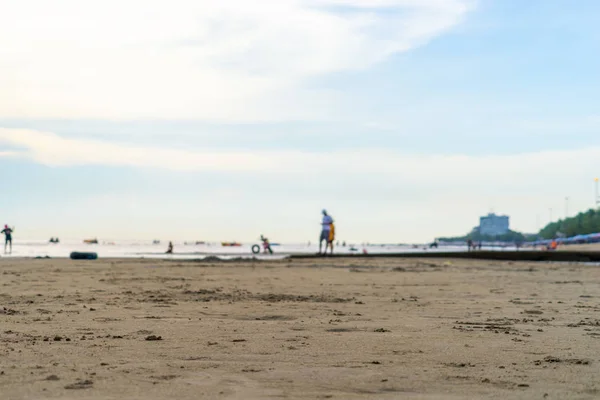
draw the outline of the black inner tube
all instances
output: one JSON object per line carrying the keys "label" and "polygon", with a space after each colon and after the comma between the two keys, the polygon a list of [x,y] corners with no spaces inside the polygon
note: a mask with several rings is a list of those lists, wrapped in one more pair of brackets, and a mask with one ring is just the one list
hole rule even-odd
{"label": "black inner tube", "polygon": [[98,257],[97,253],[83,252],[73,252],[70,254],[70,258],[74,260],[96,260]]}
{"label": "black inner tube", "polygon": [[252,248],[252,253],[255,254],[259,254],[260,252],[260,246],[258,245],[253,245]]}

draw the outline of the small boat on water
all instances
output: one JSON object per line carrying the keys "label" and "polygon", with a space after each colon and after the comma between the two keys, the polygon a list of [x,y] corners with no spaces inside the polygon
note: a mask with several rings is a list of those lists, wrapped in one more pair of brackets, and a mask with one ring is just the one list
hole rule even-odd
{"label": "small boat on water", "polygon": [[241,245],[240,243],[234,242],[223,242],[220,244],[224,247],[240,247]]}
{"label": "small boat on water", "polygon": [[96,239],[85,239],[83,242],[86,244],[98,244],[98,240]]}

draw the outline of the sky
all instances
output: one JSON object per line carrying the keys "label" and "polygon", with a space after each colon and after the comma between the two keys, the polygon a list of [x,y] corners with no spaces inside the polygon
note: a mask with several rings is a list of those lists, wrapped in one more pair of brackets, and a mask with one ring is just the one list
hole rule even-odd
{"label": "sky", "polygon": [[533,233],[549,222],[595,206],[594,178],[600,174],[600,28],[600,3],[593,0],[297,0],[127,0],[54,0],[0,0],[0,175],[3,190],[0,199],[0,221],[15,227],[15,239],[69,238],[256,241],[262,233],[277,242],[315,242],[319,237],[321,210],[326,208],[335,220],[338,239],[373,243],[426,242],[438,237],[467,234],[490,211],[511,216],[511,229]]}

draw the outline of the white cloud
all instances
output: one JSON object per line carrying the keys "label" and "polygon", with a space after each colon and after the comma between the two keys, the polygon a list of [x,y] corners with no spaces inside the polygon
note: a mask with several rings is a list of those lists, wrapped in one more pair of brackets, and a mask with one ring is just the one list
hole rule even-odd
{"label": "white cloud", "polygon": [[303,85],[307,79],[341,71],[367,68],[391,55],[420,45],[458,24],[472,6],[473,0],[203,0],[126,0],[81,1],[77,0],[0,0],[0,117],[123,118],[185,118],[219,120],[272,120],[326,116],[334,106],[336,95],[325,90],[310,90]]}
{"label": "white cloud", "polygon": [[194,152],[156,148],[148,148],[120,145],[109,142],[84,139],[66,139],[52,133],[25,130],[5,129],[0,129],[0,142],[23,149],[12,153],[47,166],[72,166],[91,165],[147,167],[164,168],[181,171],[192,170],[214,170],[235,171],[257,169],[269,167],[267,163],[274,160],[264,160],[258,155],[247,153],[230,153]]}
{"label": "white cloud", "polygon": [[442,184],[446,180],[451,180],[452,186],[461,185],[472,187],[473,183],[488,180],[504,184],[519,184],[519,176],[533,178],[546,175],[550,170],[553,178],[572,175],[576,171],[593,171],[596,161],[600,156],[600,147],[588,147],[584,149],[561,151],[548,151],[508,155],[460,155],[404,154],[396,150],[374,149],[363,150],[353,149],[324,152],[281,150],[226,151],[217,149],[188,150],[130,145],[109,141],[62,137],[54,133],[29,130],[0,128],[0,143],[11,147],[7,154],[22,157],[47,166],[70,166],[93,165],[153,168],[181,171],[245,172],[254,171],[287,174],[305,174],[309,172],[355,173],[394,176],[402,182],[421,182],[425,180],[434,180]]}
{"label": "white cloud", "polygon": [[[388,150],[313,152],[283,151],[253,151],[183,150],[118,144],[114,142],[84,139],[70,139],[51,133],[0,128],[0,148],[24,159],[48,166],[73,167],[87,165],[146,168],[155,188],[145,190],[142,184],[129,187],[125,193],[112,193],[109,201],[101,195],[94,204],[104,204],[98,216],[90,215],[89,200],[77,204],[77,197],[92,195],[83,187],[80,193],[66,192],[58,214],[76,218],[86,218],[91,226],[98,223],[99,234],[114,235],[117,226],[122,238],[151,238],[159,232],[187,240],[202,226],[204,237],[216,240],[232,235],[239,240],[253,238],[257,231],[271,232],[282,241],[304,240],[314,235],[316,214],[323,207],[331,208],[348,240],[367,240],[384,242],[429,240],[434,236],[461,234],[477,224],[477,217],[491,209],[511,215],[513,228],[528,231],[535,231],[537,216],[544,225],[552,207],[554,217],[563,215],[565,197],[569,195],[571,212],[593,206],[593,181],[600,156],[600,147],[499,156],[411,154]],[[48,218],[45,206],[36,205],[20,211],[21,225],[35,225]],[[168,171],[204,172],[197,181],[194,174],[169,174]],[[268,210],[269,218],[259,218],[263,209]],[[121,170],[117,170],[113,179],[118,183]],[[63,168],[59,176],[69,175]]]}

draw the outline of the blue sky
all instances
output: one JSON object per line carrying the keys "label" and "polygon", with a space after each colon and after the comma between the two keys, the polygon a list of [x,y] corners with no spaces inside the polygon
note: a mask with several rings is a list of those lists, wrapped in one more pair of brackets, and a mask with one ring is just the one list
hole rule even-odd
{"label": "blue sky", "polygon": [[243,1],[130,1],[123,7],[115,0],[82,4],[71,0],[59,0],[51,7],[38,0],[0,1],[5,12],[0,20],[0,139],[0,159],[4,189],[0,218],[17,228],[22,238],[99,236],[108,239],[254,240],[262,233],[279,241],[304,241],[317,238],[320,209],[328,208],[337,221],[340,239],[377,242],[426,241],[438,236],[466,233],[490,209],[510,215],[512,228],[528,232],[565,213],[566,196],[570,213],[592,207],[599,155],[600,30],[594,26],[600,15],[600,4],[594,1],[426,0],[285,0],[249,4]]}

